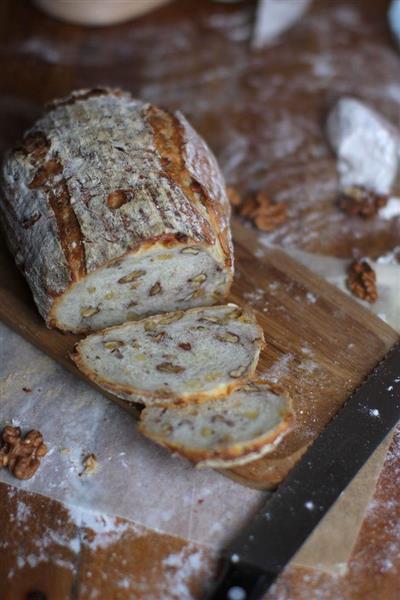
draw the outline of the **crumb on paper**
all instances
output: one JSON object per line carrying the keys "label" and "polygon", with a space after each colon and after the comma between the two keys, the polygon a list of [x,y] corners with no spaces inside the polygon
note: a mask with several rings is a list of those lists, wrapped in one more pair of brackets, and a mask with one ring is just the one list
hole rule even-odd
{"label": "crumb on paper", "polygon": [[83,458],[82,464],[84,468],[83,469],[79,474],[80,477],[86,475],[84,476],[89,476],[94,474],[96,472],[98,465],[97,458],[95,454],[94,453],[90,453]]}

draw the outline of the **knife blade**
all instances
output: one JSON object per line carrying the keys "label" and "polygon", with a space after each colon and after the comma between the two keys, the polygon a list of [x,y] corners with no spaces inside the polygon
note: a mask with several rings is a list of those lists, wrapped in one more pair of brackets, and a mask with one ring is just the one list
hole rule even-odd
{"label": "knife blade", "polygon": [[283,483],[233,542],[223,551],[224,567],[221,576],[210,596],[210,600],[257,600],[262,597],[336,500],[384,438],[400,419],[400,344],[397,344],[377,366],[362,385],[356,390],[299,461]]}

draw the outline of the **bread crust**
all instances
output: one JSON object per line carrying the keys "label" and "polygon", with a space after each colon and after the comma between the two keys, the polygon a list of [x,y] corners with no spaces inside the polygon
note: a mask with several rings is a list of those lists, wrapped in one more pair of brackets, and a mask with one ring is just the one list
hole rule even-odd
{"label": "bread crust", "polygon": [[[156,242],[177,245],[197,244],[209,251],[227,274],[226,294],[229,290],[233,275],[233,254],[229,224],[229,202],[226,195],[224,181],[211,151],[180,114],[172,114],[135,99],[120,90],[98,88],[93,90],[80,90],[63,99],[55,101],[24,137],[21,144],[6,155],[2,168],[0,215],[7,242],[30,286],[39,311],[49,326],[64,329],[57,316],[57,307],[63,295],[90,274],[120,258]],[[113,204],[110,200],[115,193],[125,193],[129,201]],[[174,174],[170,167],[174,160]],[[162,132],[166,143],[161,143]]]}
{"label": "bread crust", "polygon": [[[212,392],[189,393],[183,394],[178,397],[172,393],[157,394],[156,392],[151,392],[130,386],[122,385],[111,382],[101,377],[88,367],[84,358],[80,352],[81,347],[85,342],[84,338],[76,344],[71,358],[82,373],[90,380],[100,387],[125,400],[130,396],[137,397],[144,403],[146,399],[157,400],[159,404],[174,404],[178,406],[190,403],[200,403],[211,399],[215,399],[227,396],[247,382],[253,375],[257,366],[260,352],[265,344],[264,334],[261,328],[256,322],[251,312],[243,308],[242,314],[251,319],[258,328],[259,336],[256,341],[256,349],[253,360],[248,366],[246,371],[243,376],[237,378],[230,383],[225,385],[221,385]],[[93,335],[100,336],[110,332],[131,326],[132,322],[122,324],[98,331]],[[140,320],[141,323],[151,320],[164,319],[174,315],[175,311],[153,316]],[[197,312],[203,308],[195,308],[184,311],[186,314]],[[222,305],[213,307],[213,309],[225,308]],[[233,303],[231,307],[237,307]],[[138,400],[130,400],[134,402]]]}
{"label": "bread crust", "polygon": [[[144,408],[140,415],[139,430],[147,437],[159,444],[195,463],[197,467],[228,468],[235,466],[243,465],[262,457],[272,451],[280,442],[285,435],[293,428],[295,421],[295,416],[292,407],[292,402],[286,393],[282,393],[281,389],[267,383],[270,391],[285,398],[287,405],[282,414],[282,420],[277,426],[263,435],[249,441],[236,443],[228,447],[216,448],[212,450],[208,450],[184,447],[178,443],[171,443],[163,437],[156,435],[145,427],[143,420],[147,410],[152,410],[149,408]],[[265,384],[266,382],[257,380],[252,383],[259,384]],[[169,408],[179,408],[175,405],[168,405]]]}

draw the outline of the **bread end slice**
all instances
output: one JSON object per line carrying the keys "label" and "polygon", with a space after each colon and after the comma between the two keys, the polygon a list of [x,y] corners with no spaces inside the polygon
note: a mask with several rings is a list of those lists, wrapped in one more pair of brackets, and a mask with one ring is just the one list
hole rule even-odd
{"label": "bread end slice", "polygon": [[278,388],[261,380],[244,385],[229,396],[197,405],[176,406],[156,405],[143,409],[138,427],[143,434],[159,444],[182,456],[187,458],[200,467],[226,468],[249,463],[272,451],[281,440],[294,426],[294,416],[290,399]]}

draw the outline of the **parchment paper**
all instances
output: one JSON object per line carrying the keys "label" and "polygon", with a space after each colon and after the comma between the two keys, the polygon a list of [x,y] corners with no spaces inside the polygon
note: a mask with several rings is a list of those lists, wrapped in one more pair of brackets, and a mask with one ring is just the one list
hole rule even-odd
{"label": "parchment paper", "polygon": [[[80,381],[6,327],[0,323],[0,426],[12,422],[24,431],[35,428],[42,432],[49,451],[35,477],[25,482],[18,481],[4,469],[0,470],[0,480],[31,491],[77,506],[124,517],[138,524],[199,543],[219,548],[253,513],[266,497],[266,493],[242,487],[210,469],[198,470],[185,460],[171,457],[170,453],[146,439],[137,431],[133,417],[84,383]],[[88,453],[95,453],[98,461],[98,470],[92,475],[78,475],[83,471],[82,460]]]}
{"label": "parchment paper", "polygon": [[[168,452],[147,440],[137,432],[133,418],[87,385],[74,377],[5,326],[0,324],[0,426],[11,422],[23,429],[37,428],[42,432],[50,450],[36,476],[27,482],[18,481],[5,470],[0,470],[0,480],[11,484],[64,502],[71,506],[124,517],[135,523],[219,550],[251,516],[267,497],[267,493],[245,488],[211,470],[196,470],[187,461],[171,457]],[[294,559],[294,563],[334,571],[343,567],[355,542],[368,502],[373,493],[389,440],[389,436],[328,514]],[[82,458],[93,451],[98,457],[98,469],[93,475],[82,475]]]}

